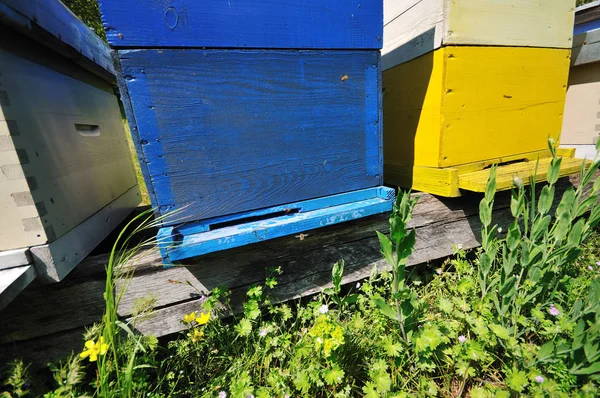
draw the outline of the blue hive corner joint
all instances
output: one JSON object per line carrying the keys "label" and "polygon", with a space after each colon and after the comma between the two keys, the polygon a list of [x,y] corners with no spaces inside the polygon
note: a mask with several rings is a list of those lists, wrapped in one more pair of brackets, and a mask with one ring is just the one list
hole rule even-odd
{"label": "blue hive corner joint", "polygon": [[[162,254],[166,261],[174,261],[337,223],[389,210],[392,204],[388,188],[382,188],[381,84],[380,55],[383,13],[380,1],[328,0],[326,8],[320,0],[295,1],[283,0],[212,2],[152,2],[137,0],[101,0],[100,5],[107,36],[116,53],[116,61],[120,74],[119,85],[151,198],[160,217],[175,212],[175,216],[165,218],[159,236]],[[137,9],[135,16],[125,10]]]}

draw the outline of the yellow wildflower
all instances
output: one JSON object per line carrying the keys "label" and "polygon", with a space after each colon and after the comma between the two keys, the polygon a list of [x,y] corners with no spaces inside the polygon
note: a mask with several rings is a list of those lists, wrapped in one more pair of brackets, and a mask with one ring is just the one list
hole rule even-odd
{"label": "yellow wildflower", "polygon": [[201,339],[204,335],[204,332],[198,329],[199,328],[194,328],[192,332],[191,333],[187,333],[187,336],[195,343],[201,340]]}
{"label": "yellow wildflower", "polygon": [[191,312],[190,314],[184,315],[184,317],[183,319],[185,323],[192,323],[196,318],[196,312]]}
{"label": "yellow wildflower", "polygon": [[92,340],[86,341],[85,346],[86,350],[79,354],[81,358],[85,358],[89,357],[89,361],[92,362],[96,361],[99,355],[104,355],[108,350],[108,344],[104,343],[104,337],[100,337],[98,342],[96,343]]}
{"label": "yellow wildflower", "polygon": [[203,325],[207,323],[209,323],[208,322],[210,318],[210,313],[200,313],[199,317],[197,319],[196,317],[196,321],[199,325]]}

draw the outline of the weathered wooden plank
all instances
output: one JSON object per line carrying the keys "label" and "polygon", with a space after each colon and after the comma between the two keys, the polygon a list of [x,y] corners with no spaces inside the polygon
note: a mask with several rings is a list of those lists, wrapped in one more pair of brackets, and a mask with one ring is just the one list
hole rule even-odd
{"label": "weathered wooden plank", "polygon": [[108,46],[64,5],[59,0],[3,0],[0,4],[0,18],[3,24],[9,25],[13,28],[51,48],[65,57],[70,59],[107,80],[113,81],[115,72],[112,63]]}
{"label": "weathered wooden plank", "polygon": [[28,248],[22,248],[18,249],[4,251],[0,251],[0,269],[12,268],[14,267],[28,265],[32,262],[30,253]]}
{"label": "weathered wooden plank", "polygon": [[[180,322],[183,315],[199,308],[199,292],[222,284],[232,289],[233,306],[239,306],[250,284],[264,282],[266,267],[281,266],[284,272],[279,278],[274,295],[282,300],[306,296],[319,291],[330,283],[332,263],[345,258],[346,264],[344,283],[350,283],[367,276],[375,264],[382,270],[383,265],[375,230],[389,231],[387,215],[378,215],[369,218],[312,231],[302,239],[287,237],[201,257],[190,262],[188,266],[165,269],[159,266],[161,260],[156,249],[141,252],[135,261],[136,271],[119,311],[120,316],[130,317],[136,302],[154,296],[156,310],[151,318],[136,322],[137,330],[162,335],[182,330],[183,326]],[[0,360],[4,361],[17,355],[43,362],[66,356],[71,350],[80,350],[82,327],[100,319],[103,310],[104,266],[108,256],[102,255],[87,259],[60,284],[32,287],[23,292],[10,306],[0,313]],[[480,227],[477,212],[480,195],[472,194],[456,199],[438,198],[423,193],[409,225],[418,229],[415,251],[408,262],[412,265],[443,258],[452,253],[452,244],[462,244],[466,249],[478,246]],[[497,195],[493,221],[504,227],[510,222],[509,195],[505,192]],[[572,185],[566,178],[557,184],[557,196]],[[193,286],[176,282],[189,281]]]}
{"label": "weathered wooden plank", "polygon": [[572,51],[571,62],[572,67],[596,62],[600,60],[600,28],[587,31],[575,35]]}
{"label": "weathered wooden plank", "polygon": [[473,45],[557,48],[569,49],[572,45],[574,5],[570,1],[557,0],[386,0],[384,4],[384,43],[382,53],[382,69],[388,69],[446,45]]}
{"label": "weathered wooden plank", "polygon": [[319,208],[257,221],[252,221],[239,225],[220,228],[211,231],[203,230],[196,232],[192,231],[186,232],[168,227],[160,230],[158,237],[163,257],[171,261],[175,261],[195,257],[209,253],[298,233],[314,229],[390,211],[393,205],[395,193],[393,189],[384,187],[366,189],[371,197],[360,200],[336,204],[337,201],[342,201],[344,196],[352,196],[352,193],[333,195],[327,197],[330,205]]}
{"label": "weathered wooden plank", "polygon": [[[0,67],[3,101],[0,119],[0,161],[3,172],[0,176],[0,210],[3,220],[13,227],[0,229],[0,249],[11,249],[46,243],[62,235],[137,184],[116,97],[112,94],[75,79],[2,49],[0,53],[2,60]],[[94,134],[81,130],[82,126],[96,129]]]}
{"label": "weathered wooden plank", "polygon": [[383,72],[384,102],[384,156],[386,164],[431,167],[449,167],[546,150],[548,135],[558,138],[561,128],[569,61],[569,50],[519,47],[447,46]]}
{"label": "weathered wooden plank", "polygon": [[140,202],[140,196],[139,187],[135,185],[127,191],[62,236],[48,244],[30,247],[30,253],[41,280],[45,282],[57,282],[61,280],[81,261],[116,227],[125,219]]}
{"label": "weathered wooden plank", "polygon": [[600,63],[590,63],[573,67],[570,69],[561,136],[561,144],[568,145],[594,145],[599,137],[600,131]]}
{"label": "weathered wooden plank", "polygon": [[[288,263],[291,268],[285,272],[293,279],[302,277],[295,272],[298,259],[303,258],[318,266],[319,260],[324,263],[320,266],[328,267],[339,258],[322,258],[321,253],[346,242],[356,246],[364,245],[365,240],[376,239],[375,230],[385,231],[389,230],[387,213],[360,220],[307,232],[302,239],[292,236],[281,238],[223,252],[212,253],[186,262],[186,267],[163,268],[161,259],[156,249],[141,252],[133,262],[137,269],[119,312],[122,317],[130,315],[136,301],[155,293],[157,307],[166,307],[173,304],[190,300],[197,291],[179,284],[170,283],[169,280],[189,281],[200,291],[210,290],[220,284],[233,288],[261,282],[265,277],[265,267]],[[106,255],[86,259],[59,285],[40,286],[24,291],[0,316],[11,321],[0,325],[0,344],[27,339],[44,334],[86,325],[101,317],[103,306],[102,296],[104,288],[104,264],[109,260]],[[453,222],[477,213],[477,201],[462,197],[460,203],[455,200],[441,200],[430,195],[423,195],[415,211],[410,226],[417,227],[433,224],[440,221]],[[26,314],[42,313],[45,329],[30,326],[38,321]],[[74,316],[61,316],[70,311]],[[72,304],[78,308],[69,309]],[[77,298],[76,302],[68,297]]]}
{"label": "weathered wooden plank", "polygon": [[[321,1],[309,0],[299,2],[291,0],[265,0],[258,2],[246,0],[217,1],[209,3],[192,1],[158,2],[150,2],[143,0],[100,0],[100,4],[104,25],[110,45],[116,47],[234,47],[261,48],[368,48],[377,49],[382,47],[382,1],[338,0]],[[136,9],[135,16],[130,13]]]}
{"label": "weathered wooden plank", "polygon": [[[441,167],[465,164],[482,160],[546,149],[548,136],[558,139],[561,129],[569,67],[570,50],[538,48],[485,47],[456,46],[445,48],[447,64],[442,116]],[[464,145],[476,141],[478,145]]]}
{"label": "weathered wooden plank", "polygon": [[447,23],[444,40],[445,44],[521,46],[570,49],[572,45],[572,41],[574,17],[574,5],[572,1],[558,0],[449,0],[446,12]]}
{"label": "weathered wooden plank", "polygon": [[30,265],[21,266],[0,270],[0,310],[4,309],[12,300],[34,280],[36,276],[36,272],[34,267]]}
{"label": "weathered wooden plank", "polygon": [[141,145],[155,192],[159,212],[178,209],[177,221],[188,219],[193,221],[288,203],[376,186],[381,183],[380,118],[378,55],[377,51],[274,51],[228,50],[126,50],[118,52],[141,139]]}
{"label": "weathered wooden plank", "polygon": [[382,51],[382,69],[386,70],[439,48],[442,44],[444,33],[443,23],[444,19],[444,11],[443,2],[439,0],[384,0],[384,43]]}

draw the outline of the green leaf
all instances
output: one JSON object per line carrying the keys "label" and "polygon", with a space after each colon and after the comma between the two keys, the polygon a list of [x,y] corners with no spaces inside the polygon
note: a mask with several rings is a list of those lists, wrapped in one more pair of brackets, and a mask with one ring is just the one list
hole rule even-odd
{"label": "green leaf", "polygon": [[578,217],[583,215],[585,213],[596,203],[598,199],[598,195],[591,195],[582,201],[578,204],[575,212],[574,217]]}
{"label": "green leaf", "polygon": [[488,227],[490,226],[492,219],[492,206],[488,203],[486,199],[482,199],[479,206],[479,216],[483,226]]}
{"label": "green leaf", "polygon": [[487,276],[489,273],[491,269],[491,264],[492,262],[488,254],[484,252],[480,254],[479,268],[483,276]]}
{"label": "green leaf", "polygon": [[538,353],[538,360],[542,362],[545,362],[551,359],[553,356],[555,346],[553,342],[552,341],[548,341],[541,347]]}
{"label": "green leaf", "polygon": [[599,361],[585,368],[581,369],[571,372],[572,374],[579,375],[589,375],[593,374],[598,373],[600,372],[600,361]]}
{"label": "green leaf", "polygon": [[[397,246],[397,255],[399,263],[403,263],[410,255],[413,251],[416,239],[416,234],[414,228]],[[403,280],[403,275],[402,278]]]}
{"label": "green leaf", "polygon": [[485,199],[488,203],[493,203],[494,197],[496,190],[496,172],[497,166],[493,165],[490,170],[490,175],[486,186],[485,197],[484,195]]}
{"label": "green leaf", "polygon": [[262,286],[254,286],[250,288],[247,293],[248,297],[255,298],[260,298],[262,295],[263,290]]}
{"label": "green leaf", "polygon": [[557,181],[559,177],[560,173],[561,158],[558,158],[554,157],[551,161],[548,169],[547,180],[549,184],[554,185]]}
{"label": "green leaf", "polygon": [[513,390],[519,392],[523,391],[523,390],[528,383],[527,374],[523,371],[518,370],[514,368],[511,371],[507,372],[506,381],[508,387]]}
{"label": "green leaf", "polygon": [[245,318],[244,318],[236,325],[235,326],[235,331],[241,336],[248,336],[252,331],[252,324],[249,319]]}
{"label": "green leaf", "polygon": [[403,348],[401,344],[396,342],[394,342],[393,338],[390,336],[385,336],[382,341],[382,345],[387,355],[391,357],[398,357]]}
{"label": "green leaf", "polygon": [[581,185],[585,186],[590,183],[595,173],[598,169],[600,165],[600,160],[597,160],[588,168],[585,174],[583,179],[581,181]]}
{"label": "green leaf", "polygon": [[581,242],[582,235],[585,224],[585,220],[583,219],[579,219],[575,225],[571,228],[571,230],[568,235],[567,242],[572,245],[574,246],[578,246]]}
{"label": "green leaf", "polygon": [[376,307],[379,309],[382,314],[393,320],[398,320],[398,314],[394,311],[390,305],[383,300],[378,298],[374,298],[373,301]]}
{"label": "green leaf", "polygon": [[323,374],[323,378],[328,385],[336,385],[341,383],[345,374],[343,370],[337,365],[333,365],[332,369],[325,370]]}
{"label": "green leaf", "polygon": [[556,211],[556,217],[560,219],[562,214],[566,215],[570,218],[576,197],[575,192],[573,188],[570,188],[564,192]]}
{"label": "green leaf", "polygon": [[508,340],[510,337],[510,331],[502,326],[498,324],[488,324],[489,327],[496,336],[503,340]]}
{"label": "green leaf", "polygon": [[406,229],[406,225],[404,221],[398,213],[393,213],[389,220],[390,224],[390,236],[392,241],[396,244],[405,238],[407,232]]}
{"label": "green leaf", "polygon": [[380,245],[380,249],[386,261],[390,266],[394,267],[396,266],[396,262],[393,255],[393,244],[391,240],[387,236],[380,232],[376,231],[379,239]]}
{"label": "green leaf", "polygon": [[509,226],[506,237],[507,246],[510,251],[517,249],[521,242],[521,232],[518,224],[515,222]]}
{"label": "green leaf", "polygon": [[537,219],[534,223],[532,227],[531,234],[531,239],[535,241],[542,237],[548,230],[549,225],[551,220],[551,216],[550,215],[546,215],[546,216]]}
{"label": "green leaf", "polygon": [[342,260],[335,263],[332,269],[332,279],[333,289],[336,294],[339,294],[341,290],[341,285],[344,268],[344,260]]}
{"label": "green leaf", "polygon": [[512,215],[515,219],[519,217],[524,211],[525,207],[524,202],[524,198],[522,188],[517,190],[513,189],[511,193],[511,202],[510,206]]}
{"label": "green leaf", "polygon": [[595,362],[595,361],[600,355],[599,349],[600,343],[596,342],[597,343],[590,342],[592,341],[587,341],[584,345],[584,353],[588,361],[591,363]]}
{"label": "green leaf", "polygon": [[261,314],[261,313],[258,302],[255,300],[249,300],[244,306],[244,313],[246,317],[252,320],[254,320],[258,318]]}
{"label": "green leaf", "polygon": [[[595,181],[593,185],[593,189],[592,191],[594,194],[600,191],[600,177],[598,177]],[[598,141],[597,143],[598,146]]]}
{"label": "green leaf", "polygon": [[538,202],[538,211],[542,216],[549,212],[553,202],[554,198],[554,187],[546,185],[542,188]]}
{"label": "green leaf", "polygon": [[569,215],[563,212],[556,222],[553,235],[555,240],[559,243],[563,241],[566,237],[568,233],[569,229],[571,225]]}

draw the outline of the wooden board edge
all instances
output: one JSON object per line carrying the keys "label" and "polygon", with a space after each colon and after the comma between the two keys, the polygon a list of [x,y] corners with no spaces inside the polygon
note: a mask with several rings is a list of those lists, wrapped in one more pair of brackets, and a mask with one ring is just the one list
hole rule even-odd
{"label": "wooden board edge", "polygon": [[80,262],[129,214],[141,202],[139,188],[136,184],[117,198],[61,237],[51,243],[30,248],[34,264],[42,282],[47,283],[59,282]]}
{"label": "wooden board edge", "polygon": [[395,164],[386,163],[384,166],[384,180],[387,185],[397,186],[447,197],[457,197],[461,196],[458,185],[458,171],[454,168],[435,168],[418,166]]}
{"label": "wooden board edge", "polygon": [[11,301],[35,279],[37,275],[35,268],[31,265],[27,265],[25,266],[16,267],[8,269],[0,270],[0,310],[4,309]]}
{"label": "wooden board edge", "polygon": [[31,264],[31,256],[28,248],[19,248],[10,250],[0,251],[0,270],[10,268],[27,265]]}

